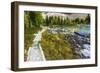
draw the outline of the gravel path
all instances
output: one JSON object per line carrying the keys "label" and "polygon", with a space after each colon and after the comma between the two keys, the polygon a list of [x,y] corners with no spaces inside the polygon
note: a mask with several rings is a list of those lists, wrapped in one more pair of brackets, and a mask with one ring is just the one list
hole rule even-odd
{"label": "gravel path", "polygon": [[45,60],[45,59],[41,46],[40,47],[39,41],[41,41],[42,34],[46,29],[47,28],[43,28],[43,29],[36,34],[35,33],[35,38],[34,38],[32,47],[29,48],[28,54],[27,61],[41,61]]}

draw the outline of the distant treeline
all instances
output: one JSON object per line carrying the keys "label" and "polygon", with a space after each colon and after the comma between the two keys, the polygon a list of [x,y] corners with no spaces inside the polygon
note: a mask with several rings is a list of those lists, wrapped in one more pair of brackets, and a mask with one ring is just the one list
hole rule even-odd
{"label": "distant treeline", "polygon": [[54,25],[67,26],[74,26],[78,24],[89,24],[90,22],[90,16],[88,14],[86,18],[79,18],[71,19],[67,17],[67,18],[62,17],[58,16],[46,16],[45,22],[47,26],[50,25],[50,26]]}
{"label": "distant treeline", "polygon": [[79,18],[71,19],[67,17],[68,18],[66,18],[59,16],[46,16],[44,20],[44,17],[42,15],[43,12],[37,12],[29,11],[25,11],[24,18],[25,27],[26,29],[28,28],[32,28],[36,27],[34,28],[38,27],[39,29],[40,25],[50,26],[54,25],[67,26],[74,26],[78,24],[90,24],[90,15],[89,14],[84,18]]}

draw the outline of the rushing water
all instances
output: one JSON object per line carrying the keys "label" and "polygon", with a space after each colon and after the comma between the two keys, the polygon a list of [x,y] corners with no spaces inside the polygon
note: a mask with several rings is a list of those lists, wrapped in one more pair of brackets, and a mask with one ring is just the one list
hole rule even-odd
{"label": "rushing water", "polygon": [[85,33],[90,34],[90,25],[87,24],[87,25],[80,26],[80,30],[78,30],[82,33]]}
{"label": "rushing water", "polygon": [[[81,54],[81,58],[90,58],[90,44],[85,43],[84,42],[83,47],[80,51],[82,55]],[[78,33],[82,35],[89,36],[90,36],[90,25],[85,25],[78,27],[80,28]],[[90,40],[90,37],[86,37],[83,39],[87,39]],[[89,41],[85,41],[89,43],[91,42]]]}
{"label": "rushing water", "polygon": [[[80,51],[77,51],[77,52],[80,52],[80,56],[81,56],[81,58],[85,59],[85,58],[90,58],[90,25],[89,24],[83,24],[79,26],[72,26],[72,27],[68,27],[66,29],[68,33],[68,31],[70,32],[68,34],[73,34],[73,36],[77,36],[77,37],[75,37],[72,40],[75,40],[76,39],[76,42],[82,42],[79,44],[74,43],[75,45],[80,45],[81,46]],[[77,39],[76,38],[77,38]],[[70,41],[71,41],[71,40]]]}

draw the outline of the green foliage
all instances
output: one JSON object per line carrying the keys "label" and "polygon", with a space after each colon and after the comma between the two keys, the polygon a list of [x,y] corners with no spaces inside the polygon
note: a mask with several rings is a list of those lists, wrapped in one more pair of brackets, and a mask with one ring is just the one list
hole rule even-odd
{"label": "green foliage", "polygon": [[37,12],[29,11],[25,11],[24,14],[24,19],[25,31],[27,31],[27,29],[38,27],[39,29],[42,24],[43,24],[44,20],[41,12]]}
{"label": "green foliage", "polygon": [[24,12],[24,25],[25,29],[29,29],[31,27],[31,23],[30,19],[29,12]]}
{"label": "green foliage", "polygon": [[[89,24],[90,22],[90,15],[89,15],[85,18],[84,19],[78,18],[73,19],[61,17],[62,16],[46,16],[44,20],[42,13],[43,15],[43,12],[33,11],[25,11],[24,14],[24,47],[25,51],[24,49],[25,54],[24,52],[25,60],[26,60],[27,55],[29,47],[31,47],[33,42],[34,36],[35,38],[34,34],[38,32],[38,31],[42,29],[41,26],[53,27],[57,26],[59,27],[72,26],[76,26],[77,24],[81,25],[79,24]],[[62,34],[49,34],[47,30],[46,32],[43,33],[41,42],[40,42],[47,60],[52,60],[67,59],[78,58],[79,58],[79,56],[75,56],[75,57],[74,56],[72,52],[72,47],[71,49],[70,43],[67,43],[69,42],[64,40],[64,35]]]}
{"label": "green foliage", "polygon": [[33,26],[38,26],[39,27],[42,23],[43,25],[43,17],[41,12],[36,12],[30,11],[29,13],[30,19],[32,23]]}
{"label": "green foliage", "polygon": [[89,13],[85,20],[87,25],[88,24],[90,23],[90,16]]}
{"label": "green foliage", "polygon": [[69,59],[73,59],[73,56],[72,49],[69,43],[67,43],[69,42],[64,40],[64,35],[62,34],[49,34],[48,30],[47,32],[46,30],[42,35],[42,39],[40,43],[41,43],[42,48],[44,52],[44,54],[47,60],[58,60]]}
{"label": "green foliage", "polygon": [[30,46],[31,48],[33,41],[34,37],[34,33],[37,33],[37,31],[41,30],[41,27],[40,27],[43,22],[43,18],[41,13],[40,12],[36,12],[26,11],[24,13],[24,58],[25,56],[24,60],[26,61],[27,56],[28,54],[28,50]]}
{"label": "green foliage", "polygon": [[90,22],[90,17],[89,14],[86,18],[82,19],[83,18],[77,18],[73,19],[67,18],[69,17],[65,18],[60,16],[46,16],[45,23],[46,26],[51,26],[55,25],[64,26],[74,26],[82,24],[89,24]]}

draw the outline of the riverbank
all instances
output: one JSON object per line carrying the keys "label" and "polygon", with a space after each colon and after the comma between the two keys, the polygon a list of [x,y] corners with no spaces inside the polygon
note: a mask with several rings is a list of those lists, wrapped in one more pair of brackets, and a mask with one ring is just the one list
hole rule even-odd
{"label": "riverbank", "polygon": [[33,42],[32,47],[29,48],[28,53],[27,61],[36,61],[51,60],[58,60],[73,59],[83,59],[90,58],[90,35],[89,33],[85,34],[87,33],[84,34],[79,32],[79,28],[75,28],[75,30],[73,27],[73,30],[64,28],[63,29],[58,27],[54,28],[46,27],[42,27],[42,30],[40,31],[38,31],[38,33],[33,35],[35,36]]}
{"label": "riverbank", "polygon": [[[72,34],[66,35],[65,41],[66,40],[70,42],[68,43],[70,43],[73,50],[73,52],[74,56],[77,55],[82,59],[90,58],[90,37],[85,37],[81,35],[74,33]],[[89,36],[89,34],[85,34],[85,36]],[[73,57],[75,58],[77,57],[75,57]]]}
{"label": "riverbank", "polygon": [[44,54],[47,60],[57,60],[72,59],[83,59],[90,58],[90,34],[88,33],[81,33],[76,29],[78,28],[76,28],[71,31],[72,30],[67,30],[56,28],[52,29],[54,28],[48,28],[48,30],[43,33],[41,43],[42,48],[44,52]]}

